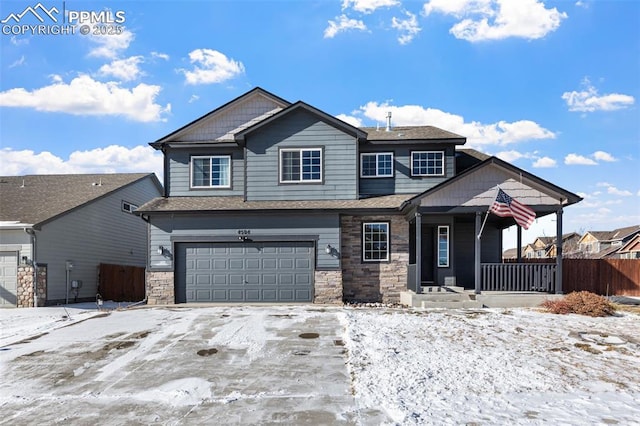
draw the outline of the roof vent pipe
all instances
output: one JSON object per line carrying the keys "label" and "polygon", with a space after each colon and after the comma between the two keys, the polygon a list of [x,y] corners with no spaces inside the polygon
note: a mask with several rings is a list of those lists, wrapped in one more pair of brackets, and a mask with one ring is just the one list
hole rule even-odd
{"label": "roof vent pipe", "polygon": [[390,110],[388,113],[387,111],[387,120],[386,129],[385,129],[387,132],[391,130],[391,120],[392,114]]}

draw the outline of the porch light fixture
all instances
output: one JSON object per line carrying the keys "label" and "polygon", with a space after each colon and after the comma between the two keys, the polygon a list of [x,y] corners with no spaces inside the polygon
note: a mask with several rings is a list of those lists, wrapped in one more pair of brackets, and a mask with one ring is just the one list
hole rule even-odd
{"label": "porch light fixture", "polygon": [[165,250],[164,246],[160,245],[157,250],[158,255],[163,255]]}
{"label": "porch light fixture", "polygon": [[327,254],[331,254],[333,249],[332,248],[328,243],[325,249],[325,251]]}

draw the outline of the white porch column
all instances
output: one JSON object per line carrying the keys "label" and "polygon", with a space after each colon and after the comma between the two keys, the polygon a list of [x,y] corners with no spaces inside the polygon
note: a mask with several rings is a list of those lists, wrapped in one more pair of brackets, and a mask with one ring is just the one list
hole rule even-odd
{"label": "white porch column", "polygon": [[415,273],[415,278],[416,286],[415,291],[418,295],[421,291],[421,265],[422,261],[421,248],[421,234],[422,232],[421,213],[417,212],[415,214]]}
{"label": "white porch column", "polygon": [[481,294],[481,244],[480,233],[482,222],[482,212],[477,210],[475,218],[475,265],[474,269],[475,283],[475,294]]}
{"label": "white porch column", "polygon": [[555,294],[563,294],[562,272],[563,254],[562,240],[563,228],[563,209],[561,205],[556,213],[557,234],[556,241],[556,260],[557,264],[556,269],[556,283]]}

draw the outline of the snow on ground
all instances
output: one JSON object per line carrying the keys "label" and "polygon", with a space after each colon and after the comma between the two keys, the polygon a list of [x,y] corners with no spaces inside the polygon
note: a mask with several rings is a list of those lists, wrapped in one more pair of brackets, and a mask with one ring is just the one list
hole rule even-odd
{"label": "snow on ground", "polygon": [[[104,424],[141,423],[182,424],[224,423],[253,424],[266,420],[296,423],[417,424],[459,424],[482,425],[507,424],[640,424],[640,316],[634,312],[606,318],[548,314],[529,309],[430,310],[381,308],[372,309],[305,306],[215,307],[116,309],[108,304],[109,315],[90,304],[61,307],[0,310],[0,424],[19,424],[37,413],[37,421],[92,423],[99,416],[122,405],[122,416]],[[319,331],[320,339],[299,339],[299,333]]]}
{"label": "snow on ground", "polygon": [[502,310],[369,310],[349,309],[342,315],[358,410],[382,409],[396,424],[536,424],[547,422],[554,424],[640,424],[640,316],[629,313],[607,318],[593,318],[575,315],[555,315],[524,309]]}

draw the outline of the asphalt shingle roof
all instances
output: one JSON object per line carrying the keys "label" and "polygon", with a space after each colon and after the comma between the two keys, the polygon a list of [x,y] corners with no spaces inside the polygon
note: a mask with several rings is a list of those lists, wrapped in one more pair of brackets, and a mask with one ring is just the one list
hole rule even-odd
{"label": "asphalt shingle roof", "polygon": [[201,212],[224,211],[269,210],[337,210],[360,209],[398,209],[405,201],[417,194],[398,194],[393,195],[351,200],[327,200],[293,201],[282,200],[266,201],[243,201],[243,198],[238,196],[210,197],[189,196],[185,197],[158,197],[139,207],[136,213],[155,212]]}
{"label": "asphalt shingle roof", "polygon": [[0,221],[19,221],[23,223],[36,225],[76,208],[150,175],[146,173],[133,173],[129,174],[95,174],[73,175],[33,175],[0,177]]}
{"label": "asphalt shingle roof", "polygon": [[379,128],[373,127],[365,127],[359,128],[367,133],[367,140],[372,141],[395,141],[418,140],[439,140],[460,139],[461,143],[465,141],[465,137],[433,126],[393,126],[389,132],[383,127]]}

